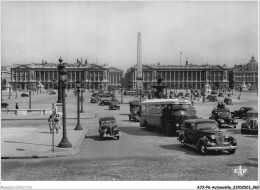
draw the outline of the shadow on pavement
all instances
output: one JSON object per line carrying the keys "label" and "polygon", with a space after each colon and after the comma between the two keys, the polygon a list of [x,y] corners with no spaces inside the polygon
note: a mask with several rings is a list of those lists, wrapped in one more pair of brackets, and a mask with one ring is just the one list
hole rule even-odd
{"label": "shadow on pavement", "polygon": [[161,145],[160,147],[167,150],[173,150],[183,152],[186,154],[190,155],[207,156],[212,156],[223,155],[221,156],[226,155],[230,155],[226,152],[218,151],[217,152],[215,151],[211,151],[209,152],[205,155],[201,155],[198,150],[195,149],[187,146],[183,147],[182,148],[180,144],[171,144],[167,145]]}
{"label": "shadow on pavement", "polygon": [[85,139],[91,139],[97,141],[104,141],[111,140],[115,140],[115,138],[111,137],[102,138],[98,135],[88,136],[86,134]]}
{"label": "shadow on pavement", "polygon": [[38,145],[45,146],[53,146],[51,145],[42,144],[30,143],[24,142],[10,141],[5,141],[3,142],[9,143],[13,143],[26,144]]}
{"label": "shadow on pavement", "polygon": [[[148,131],[144,128],[142,128],[138,126],[139,127],[118,127],[118,129],[122,132],[132,135],[143,136],[164,136],[159,133],[160,132],[154,131]],[[127,120],[127,121],[131,122],[128,120]]]}

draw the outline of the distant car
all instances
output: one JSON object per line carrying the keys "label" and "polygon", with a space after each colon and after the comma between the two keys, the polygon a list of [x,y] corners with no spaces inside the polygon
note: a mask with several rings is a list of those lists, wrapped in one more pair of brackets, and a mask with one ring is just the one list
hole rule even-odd
{"label": "distant car", "polygon": [[112,101],[104,99],[100,101],[99,105],[103,106],[104,105],[110,105],[110,102]]}
{"label": "distant car", "polygon": [[233,105],[233,102],[231,98],[227,97],[225,97],[224,102],[225,103],[227,104],[225,105]]}
{"label": "distant car", "polygon": [[222,92],[221,91],[218,95],[218,97],[224,97],[224,93]]}
{"label": "distant car", "polygon": [[100,138],[109,137],[116,137],[118,141],[120,137],[120,134],[121,136],[119,129],[118,131],[116,119],[113,117],[101,117],[99,120],[99,130]]}
{"label": "distant car", "polygon": [[254,110],[254,108],[250,107],[242,107],[238,110],[233,111],[235,112],[231,112],[232,117],[237,118],[244,118],[245,113],[246,113],[251,110]]}
{"label": "distant car", "polygon": [[228,126],[233,125],[235,129],[238,122],[235,119],[231,117],[231,113],[229,109],[225,108],[214,108],[212,112],[211,118],[210,116],[209,119],[213,119],[214,120],[218,123],[219,127],[219,128],[224,127],[230,127]]}
{"label": "distant car", "polygon": [[258,111],[254,110],[250,110],[252,111],[248,111],[245,115],[246,122],[243,122],[241,125],[241,132],[242,134],[247,133],[254,133],[258,134]]}
{"label": "distant car", "polygon": [[57,94],[55,93],[57,92],[53,90],[49,92],[49,95]]}
{"label": "distant car", "polygon": [[217,91],[216,90],[212,90],[211,94],[213,95],[217,95]]}
{"label": "distant car", "polygon": [[111,101],[109,106],[109,110],[115,109],[120,110],[120,102],[116,100],[112,101]]}
{"label": "distant car", "polygon": [[22,92],[21,97],[29,97],[29,95],[25,93],[23,93]]}
{"label": "distant car", "polygon": [[90,102],[93,103],[97,103],[101,100],[100,99],[99,97],[91,97],[91,98]]}
{"label": "distant car", "polygon": [[218,99],[217,95],[212,95],[209,97],[209,101],[212,102],[217,102],[218,100]]}
{"label": "distant car", "polygon": [[187,119],[189,120],[185,120],[183,130],[179,131],[179,135],[178,139],[180,142],[182,147],[187,146],[194,148],[199,150],[201,154],[205,154],[209,151],[222,151],[226,150],[230,154],[234,154],[235,152],[237,147],[237,143],[236,139],[229,135],[224,134],[224,132],[220,131],[216,122],[217,121],[206,119]]}
{"label": "distant car", "polygon": [[232,97],[232,94],[229,93],[227,96],[228,97]]}
{"label": "distant car", "polygon": [[9,104],[4,102],[1,102],[1,108],[7,108]]}

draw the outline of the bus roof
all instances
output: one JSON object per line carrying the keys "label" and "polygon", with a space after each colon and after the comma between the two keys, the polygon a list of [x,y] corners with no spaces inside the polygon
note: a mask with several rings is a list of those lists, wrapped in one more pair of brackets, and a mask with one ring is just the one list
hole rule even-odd
{"label": "bus roof", "polygon": [[158,105],[162,105],[177,104],[189,104],[187,105],[191,104],[191,101],[186,99],[180,99],[176,98],[174,99],[152,99],[146,100],[142,102],[140,102],[141,105],[145,105],[149,104],[156,105],[154,104]]}

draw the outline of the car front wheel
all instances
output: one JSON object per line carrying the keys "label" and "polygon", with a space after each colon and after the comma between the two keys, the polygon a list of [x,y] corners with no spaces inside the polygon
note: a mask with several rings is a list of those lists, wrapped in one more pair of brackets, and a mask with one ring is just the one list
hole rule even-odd
{"label": "car front wheel", "polygon": [[230,154],[234,154],[236,151],[236,149],[230,149],[232,150],[228,150],[229,155]]}

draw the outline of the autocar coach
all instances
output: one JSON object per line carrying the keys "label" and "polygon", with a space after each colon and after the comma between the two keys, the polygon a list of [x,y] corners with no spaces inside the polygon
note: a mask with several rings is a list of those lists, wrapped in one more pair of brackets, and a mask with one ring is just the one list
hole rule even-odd
{"label": "autocar coach", "polygon": [[147,129],[145,130],[150,130],[154,128],[159,128],[161,132],[165,135],[169,136],[176,135],[178,130],[179,130],[183,127],[183,122],[187,119],[193,118],[197,118],[196,111],[191,105],[191,101],[186,99],[179,99],[175,98],[177,99],[153,99],[140,102],[141,107],[141,111],[139,123],[140,123],[140,127],[144,127]]}

